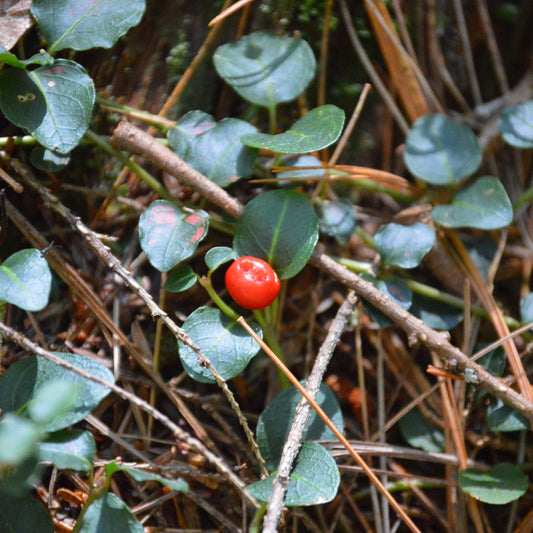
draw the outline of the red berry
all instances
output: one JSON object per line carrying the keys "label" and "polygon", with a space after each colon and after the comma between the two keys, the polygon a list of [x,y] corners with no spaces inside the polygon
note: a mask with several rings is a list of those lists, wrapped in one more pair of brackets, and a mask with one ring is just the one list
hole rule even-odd
{"label": "red berry", "polygon": [[243,307],[251,310],[262,309],[270,305],[278,295],[280,287],[280,281],[276,273],[268,263],[258,258],[248,256],[244,256],[235,260],[225,273],[225,281],[226,287],[229,293],[236,302]]}

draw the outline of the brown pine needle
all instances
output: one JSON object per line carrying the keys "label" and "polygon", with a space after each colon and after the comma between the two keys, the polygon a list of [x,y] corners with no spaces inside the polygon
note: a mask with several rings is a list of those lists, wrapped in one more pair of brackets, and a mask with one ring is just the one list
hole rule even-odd
{"label": "brown pine needle", "polygon": [[215,25],[221,21],[253,1],[254,0],[239,0],[234,4],[221,12],[208,23],[208,26],[211,27]]}
{"label": "brown pine needle", "polygon": [[391,495],[390,493],[358,453],[352,447],[349,442],[333,423],[327,415],[317,403],[310,397],[305,389],[294,375],[248,324],[245,319],[241,316],[237,320],[248,332],[277,366],[287,377],[291,382],[306,399],[328,427],[345,447],[348,452],[369,478],[372,483],[376,486],[389,502],[394,509],[412,531],[421,533],[419,529]]}

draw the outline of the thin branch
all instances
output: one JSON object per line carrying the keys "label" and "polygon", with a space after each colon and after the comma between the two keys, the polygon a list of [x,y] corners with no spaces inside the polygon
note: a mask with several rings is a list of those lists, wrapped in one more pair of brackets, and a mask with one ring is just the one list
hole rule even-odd
{"label": "thin branch", "polygon": [[257,502],[249,494],[243,481],[239,479],[223,460],[210,451],[204,444],[183,430],[169,418],[158,410],[154,408],[147,402],[113,383],[109,382],[66,361],[52,352],[45,350],[2,322],[0,322],[0,330],[6,339],[8,339],[24,349],[42,357],[61,367],[74,372],[84,378],[99,384],[112,391],[120,397],[136,405],[152,417],[157,420],[170,430],[177,439],[187,444],[192,449],[206,457],[237,489],[249,503],[257,507]]}
{"label": "thin branch", "polygon": [[[467,380],[480,386],[533,421],[533,403],[490,374],[482,367],[473,362],[456,347],[450,344],[448,334],[431,329],[419,319],[399,306],[373,286],[335,261],[321,250],[315,248],[310,263],[354,290],[388,316],[407,333],[412,342],[421,342],[430,350],[434,350],[444,362],[448,370],[461,375]],[[129,124],[121,123],[115,131],[111,143],[124,148],[129,147],[175,176],[181,181],[190,185],[214,203],[235,217],[239,216],[243,206],[236,199],[185,163],[175,154],[158,143],[145,133]],[[139,145],[135,145],[136,139],[141,141]],[[152,142],[145,142],[147,137]]]}
{"label": "thin branch", "polygon": [[[303,434],[311,413],[311,405],[303,397],[298,404],[293,422],[283,449],[277,473],[274,479],[263,526],[263,533],[275,533],[283,508],[283,502],[289,479],[289,475],[300,448]],[[315,399],[320,388],[325,372],[336,346],[347,323],[354,310],[357,300],[354,293],[350,292],[338,311],[328,331],[327,336],[319,350],[312,370],[307,380],[306,390],[310,397]]]}

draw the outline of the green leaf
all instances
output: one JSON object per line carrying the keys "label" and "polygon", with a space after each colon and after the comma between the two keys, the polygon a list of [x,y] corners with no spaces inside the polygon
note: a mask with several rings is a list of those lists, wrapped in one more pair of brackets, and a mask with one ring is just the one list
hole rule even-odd
{"label": "green leaf", "polygon": [[170,129],[167,135],[170,145],[174,152],[194,168],[221,187],[225,187],[243,177],[249,177],[252,173],[257,151],[242,144],[241,139],[244,135],[257,132],[256,128],[247,122],[233,118],[226,118],[217,123],[213,120],[211,116],[199,111],[193,111],[188,113],[177,122],[176,126]]}
{"label": "green leaf", "polygon": [[279,36],[269,31],[261,31],[244,36],[240,40],[220,46],[216,51],[213,58],[214,65],[219,75],[245,99],[252,103],[265,107],[273,108],[278,104],[296,99],[306,88],[314,77],[316,62],[310,46],[300,37]]}
{"label": "green leaf", "polygon": [[356,228],[356,219],[357,213],[352,203],[345,199],[337,200],[324,200],[314,206],[318,217],[320,230],[324,234],[334,237],[339,244],[344,245],[348,243]]}
{"label": "green leaf", "polygon": [[[360,276],[367,281],[371,282],[377,289],[391,299],[396,303],[406,310],[410,309],[412,302],[413,295],[411,289],[400,279],[394,278],[383,280],[377,280],[370,274],[364,273]],[[376,322],[382,328],[388,327],[394,324],[390,318],[367,301],[362,299],[363,308],[370,318]]]}
{"label": "green leaf", "polygon": [[30,155],[30,160],[33,166],[47,172],[55,173],[63,169],[70,162],[70,155],[65,155],[54,152],[41,146],[37,146],[32,151]]}
{"label": "green leaf", "polygon": [[0,108],[6,117],[14,124],[26,130],[42,145],[48,149],[63,154],[67,154],[76,147],[88,128],[95,99],[95,91],[93,82],[84,69],[73,61],[58,58],[52,66],[43,66],[31,71],[11,68],[0,74]]}
{"label": "green leaf", "polygon": [[524,297],[520,299],[520,310],[521,322],[523,326],[529,323],[533,322],[533,293],[530,293]]}
{"label": "green leaf", "polygon": [[433,329],[444,331],[449,331],[459,324],[463,319],[463,312],[461,309],[419,294],[413,293],[412,305],[409,309],[409,312],[422,320],[425,325]]}
{"label": "green leaf", "polygon": [[113,532],[128,533],[144,533],[143,527],[121,499],[112,493],[107,493],[90,504],[82,518],[81,527],[78,533],[109,533]]}
{"label": "green leaf", "polygon": [[[326,172],[322,165],[321,161],[315,156],[306,154],[291,158],[288,162],[282,161],[286,166],[294,168],[294,170],[288,170],[274,174],[279,181],[277,181],[278,186],[283,187],[287,187],[297,186],[299,180],[305,181],[304,180],[312,178],[326,178]],[[298,167],[320,167],[318,168],[303,168],[299,170]]]}
{"label": "green leaf", "polygon": [[52,277],[49,267],[41,252],[35,249],[26,249],[15,253],[6,259],[0,267],[0,301],[8,302],[28,311],[38,311],[43,309],[48,303]]}
{"label": "green leaf", "polygon": [[128,473],[136,482],[149,481],[154,481],[158,482],[172,490],[187,493],[189,492],[189,487],[187,482],[181,479],[167,478],[157,473],[145,469],[141,469],[116,463],[114,460],[106,465],[106,474],[111,475],[117,471],[122,471]]}
{"label": "green leaf", "polygon": [[96,47],[110,48],[123,35],[131,28],[139,23],[145,10],[145,0],[129,0],[125,2],[118,0],[55,0],[51,2],[47,0],[33,0],[31,10],[49,46],[49,52],[53,53],[66,48],[77,50],[85,50]]}
{"label": "green leaf", "polygon": [[292,191],[277,190],[264,193],[252,200],[245,206],[237,223],[236,231],[233,243],[233,247],[239,256],[249,255],[263,259],[271,265],[281,279],[287,279],[293,277],[307,264],[318,239],[318,220],[312,205],[307,197]]}
{"label": "green leaf", "polygon": [[54,527],[52,519],[44,505],[40,502],[26,495],[18,496],[2,493],[0,500],[0,531],[7,533],[38,532],[41,533],[54,533]]}
{"label": "green leaf", "polygon": [[181,209],[165,200],[159,200],[152,203],[141,216],[139,222],[139,233],[140,243],[150,262],[155,268],[162,272],[167,272],[180,262],[189,257],[196,251],[199,243],[207,233],[209,216],[205,211],[201,210],[194,211]]}
{"label": "green leaf", "polygon": [[427,225],[420,223],[416,223],[410,226],[406,226],[394,223],[382,225],[375,236],[375,240],[376,248],[381,257],[383,262],[388,265],[392,265],[407,269],[414,268],[419,265],[423,258],[431,249],[435,241],[435,231]]}
{"label": "green leaf", "polygon": [[17,68],[24,69],[28,66],[36,64],[41,65],[50,65],[54,63],[54,58],[49,54],[43,50],[26,60],[20,60],[13,54],[0,45],[0,63],[4,63]]}
{"label": "green leaf", "polygon": [[344,111],[336,106],[328,104],[315,108],[293,124],[292,128],[280,134],[272,135],[261,133],[249,134],[242,137],[242,142],[248,146],[270,150],[277,153],[298,154],[320,150],[334,143],[340,136],[344,122]]}
{"label": "green leaf", "polygon": [[498,248],[498,246],[494,239],[486,235],[471,235],[465,234],[460,236],[472,260],[483,277],[487,279],[488,274],[493,260]]}
{"label": "green leaf", "polygon": [[26,65],[23,61],[19,60],[17,56],[8,51],[5,47],[0,44],[0,62],[14,67],[23,69],[26,68]]}
{"label": "green leaf", "polygon": [[57,469],[66,469],[89,472],[92,468],[95,455],[96,448],[94,439],[91,433],[87,431],[59,431],[52,434],[44,441],[39,443],[38,448],[38,457],[39,461],[52,463]]}
{"label": "green leaf", "polygon": [[504,141],[514,147],[524,149],[533,148],[533,101],[528,101],[516,105],[510,106],[503,110],[499,123],[499,127]]}
{"label": "green leaf", "polygon": [[[302,397],[301,393],[293,386],[280,394],[263,410],[257,425],[257,442],[262,455],[269,470],[275,470],[278,466],[284,445],[294,419],[297,406]],[[340,432],[344,432],[342,412],[334,394],[328,386],[322,383],[316,398],[317,403],[325,412]],[[313,409],[302,438],[303,441],[320,440],[333,440],[337,438]]]}
{"label": "green leaf", "polygon": [[436,185],[447,185],[456,183],[473,174],[480,166],[482,159],[482,153],[475,136],[469,128],[453,121],[445,115],[437,114],[429,114],[418,119],[413,125],[407,137],[404,155],[404,160],[407,167],[412,174],[426,182]]}
{"label": "green leaf", "polygon": [[28,405],[28,415],[36,422],[43,425],[50,425],[55,419],[60,417],[73,408],[76,404],[80,389],[79,385],[72,382],[55,379],[50,379],[42,384],[42,386],[35,390],[32,401]]}
{"label": "green leaf", "polygon": [[37,450],[37,442],[43,437],[43,432],[38,425],[29,420],[12,413],[5,413],[0,420],[0,464],[11,465],[17,465],[35,454]]}
{"label": "green leaf", "polygon": [[509,432],[514,431],[527,430],[530,426],[528,419],[510,407],[503,403],[500,399],[492,398],[487,410],[486,415],[487,425],[490,431],[497,432]]}
{"label": "green leaf", "polygon": [[433,208],[432,215],[436,223],[445,227],[456,228],[469,227],[487,230],[507,227],[513,220],[513,209],[508,196],[501,182],[496,177],[485,176],[480,178],[460,191],[455,197],[451,205],[440,205]]}
{"label": "green leaf", "polygon": [[205,255],[205,261],[206,265],[209,269],[209,271],[213,271],[223,264],[227,262],[232,260],[237,259],[237,255],[233,249],[228,247],[222,246],[214,247],[207,251]]}
{"label": "green leaf", "polygon": [[413,447],[422,449],[427,452],[442,452],[445,448],[445,438],[443,432],[438,428],[430,423],[422,415],[419,410],[415,408],[406,413],[398,422],[400,430],[404,439]]}
{"label": "green leaf", "polygon": [[185,264],[179,266],[168,274],[167,279],[164,285],[164,290],[175,293],[186,291],[193,286],[197,281],[196,275],[190,266]]}
{"label": "green leaf", "polygon": [[488,472],[483,472],[472,469],[466,469],[460,472],[459,477],[459,481],[461,489],[469,494],[473,497],[485,503],[500,505],[509,503],[521,497],[528,490],[528,478],[517,466],[507,463],[500,463],[493,467]]}
{"label": "green leaf", "polygon": [[[284,501],[285,506],[302,506],[317,505],[329,502],[336,496],[340,481],[338,468],[334,460],[323,446],[314,442],[304,442],[296,460],[294,468],[290,475],[289,482]],[[268,502],[272,489],[274,474],[248,486],[249,493],[261,502]]]}
{"label": "green leaf", "polygon": [[[259,346],[243,327],[217,309],[205,307],[199,307],[186,320],[183,325],[184,330],[225,380],[232,379],[242,372],[249,362],[259,351]],[[214,383],[215,379],[209,369],[201,366],[195,353],[192,349],[178,340],[179,355],[185,370],[194,380],[205,383]],[[251,324],[258,335],[262,337],[262,332],[258,326]]]}
{"label": "green leaf", "polygon": [[[61,380],[78,385],[79,391],[74,406],[62,416],[57,417],[51,422],[44,425],[44,429],[48,431],[54,431],[71,425],[81,420],[95,408],[103,398],[109,394],[110,390],[104,386],[82,377],[39,356],[29,358],[15,362],[9,368],[0,378],[0,409],[7,413],[20,410],[37,397],[40,389],[52,380]],[[59,357],[81,369],[110,383],[114,383],[113,374],[99,362],[91,358],[69,353],[55,353]],[[54,402],[52,397],[49,402]]]}

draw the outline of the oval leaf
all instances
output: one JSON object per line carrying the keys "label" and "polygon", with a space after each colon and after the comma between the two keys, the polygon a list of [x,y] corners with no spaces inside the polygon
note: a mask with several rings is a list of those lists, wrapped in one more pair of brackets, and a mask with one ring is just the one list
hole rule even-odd
{"label": "oval leaf", "polygon": [[152,203],[141,216],[139,222],[139,237],[141,246],[153,266],[161,272],[167,272],[183,260],[189,257],[195,252],[200,241],[205,237],[208,227],[208,214],[201,210],[191,212],[183,210],[164,200],[159,200]]}
{"label": "oval leaf", "polygon": [[82,518],[80,533],[101,533],[103,524],[107,532],[136,533],[144,533],[144,528],[120,498],[111,493],[107,493],[90,504]]}
{"label": "oval leaf", "polygon": [[[317,505],[329,502],[336,496],[340,481],[339,470],[334,460],[323,446],[314,442],[304,442],[295,462],[295,466],[289,477],[289,482],[284,501],[285,506],[302,506]],[[248,486],[249,493],[261,502],[268,502],[272,489],[274,474],[269,477]]]}
{"label": "oval leaf", "polygon": [[[295,416],[296,408],[302,397],[301,393],[293,386],[280,394],[263,410],[257,425],[257,442],[262,455],[269,470],[274,470],[278,467],[283,448]],[[322,383],[316,398],[317,402],[340,431],[344,432],[342,412],[334,394],[328,386]],[[320,440],[333,440],[337,438],[313,409],[302,438],[303,441]]]}
{"label": "oval leaf", "polygon": [[214,54],[213,61],[218,74],[244,98],[250,102],[261,106],[273,108],[278,104],[296,99],[306,88],[314,76],[316,63],[313,53],[308,43],[299,37],[279,36],[267,30],[246,35],[237,41],[220,46]]}
{"label": "oval leaf", "polygon": [[[232,379],[242,372],[252,358],[258,353],[260,348],[253,338],[235,321],[226,316],[220,310],[206,307],[200,307],[187,318],[183,325],[184,330],[225,380]],[[214,383],[215,380],[210,370],[200,365],[198,358],[194,351],[182,342],[178,341],[180,359],[187,373],[197,381],[205,383]],[[258,326],[251,324],[258,335],[262,337],[262,332]]]}
{"label": "oval leaf", "polygon": [[530,293],[524,297],[520,301],[520,312],[522,326],[527,324],[533,322],[533,293]]}
{"label": "oval leaf", "polygon": [[41,252],[35,249],[24,249],[10,256],[0,267],[0,301],[8,302],[28,311],[38,311],[44,308],[48,303],[52,277],[49,267]]}
{"label": "oval leaf", "polygon": [[48,149],[63,154],[69,153],[79,142],[88,129],[95,98],[94,84],[84,69],[76,63],[69,60],[57,59],[52,66],[40,67],[32,71],[17,69],[8,69],[0,75],[0,108],[7,118],[16,125],[26,130],[42,145]]}
{"label": "oval leaf", "polygon": [[70,161],[70,155],[65,155],[57,153],[47,149],[42,146],[37,146],[32,151],[30,155],[30,160],[33,166],[47,172],[55,173],[63,169]]}
{"label": "oval leaf", "polygon": [[18,496],[2,493],[0,500],[0,530],[4,532],[27,532],[54,533],[54,528],[53,521],[46,508],[41,502],[28,496]]}
{"label": "oval leaf", "polygon": [[53,423],[55,419],[63,415],[76,405],[77,397],[80,391],[78,384],[68,381],[56,379],[48,379],[43,385],[35,390],[32,400],[28,405],[28,414],[32,420],[42,425],[49,425]]}
{"label": "oval leaf", "polygon": [[5,413],[0,420],[0,464],[13,466],[18,465],[29,458],[34,456],[37,450],[38,441],[43,437],[43,432],[37,424],[27,419],[12,413]]}
{"label": "oval leaf", "polygon": [[431,249],[435,241],[435,231],[427,225],[420,223],[416,223],[410,226],[406,226],[394,223],[392,223],[381,226],[375,236],[375,242],[376,248],[383,262],[388,265],[392,265],[407,269],[414,268],[419,265],[423,258]]}
{"label": "oval leaf", "polygon": [[68,469],[87,472],[92,469],[96,448],[94,439],[91,433],[87,431],[58,431],[49,436],[44,442],[40,442],[38,446],[38,455],[39,461],[52,463],[57,469]]}
{"label": "oval leaf", "polygon": [[296,275],[306,264],[310,257],[318,238],[318,221],[313,207],[307,197],[292,191],[275,190],[264,193],[252,200],[245,206],[237,223],[233,246],[239,256],[249,255],[263,259],[270,263],[281,279],[287,279]]}
{"label": "oval leaf", "polygon": [[399,428],[403,437],[412,447],[421,449],[427,452],[442,452],[445,448],[445,437],[443,432],[437,427],[429,423],[427,419],[423,416],[416,407],[405,414],[399,421]]}
{"label": "oval leaf", "polygon": [[[371,282],[377,289],[407,311],[412,306],[413,293],[406,283],[399,279],[394,278],[383,280],[376,280],[372,275],[362,272],[361,277],[367,281]],[[382,328],[388,327],[394,324],[390,318],[367,301],[362,299],[363,308],[370,318],[376,322]]]}
{"label": "oval leaf", "polygon": [[249,177],[252,173],[257,151],[242,144],[241,139],[244,135],[257,132],[256,128],[247,122],[233,118],[224,119],[216,124],[210,115],[197,111],[192,111],[179,120],[176,126],[170,129],[167,136],[171,147],[174,151],[178,155],[194,168],[220,186],[225,187],[243,177]]}
{"label": "oval leaf", "polygon": [[533,148],[533,101],[530,101],[508,107],[503,111],[499,122],[500,131],[505,142],[517,148],[526,149]]}
{"label": "oval leaf", "polygon": [[433,329],[444,331],[450,331],[463,320],[464,314],[462,309],[419,294],[413,293],[412,305],[409,309],[409,312],[423,321],[425,325]]}
{"label": "oval leaf", "polygon": [[[39,356],[15,362],[9,368],[0,378],[0,409],[6,412],[17,411],[39,396],[39,390],[51,380],[60,380],[74,383],[80,388],[74,404],[66,413],[53,419],[50,423],[46,423],[43,427],[48,431],[54,431],[71,425],[81,420],[95,408],[103,398],[109,394],[110,390],[104,386],[82,377],[77,374]],[[99,362],[88,357],[67,353],[55,353],[59,357],[81,369],[94,375],[110,383],[114,383],[113,374]]]}
{"label": "oval leaf", "polygon": [[433,209],[432,215],[436,223],[445,227],[456,228],[470,227],[487,230],[505,227],[511,223],[513,218],[513,209],[508,196],[501,182],[495,177],[486,176],[480,178],[460,191],[455,197],[451,205],[439,205]]}
{"label": "oval leaf", "polygon": [[347,244],[354,232],[356,227],[356,212],[352,203],[344,198],[337,200],[325,200],[315,206],[319,222],[320,231],[325,234],[334,237],[339,244],[343,245]]}
{"label": "oval leaf", "polygon": [[123,35],[132,27],[139,23],[145,10],[145,0],[129,0],[125,2],[118,0],[55,0],[51,2],[47,0],[33,0],[31,10],[49,46],[50,54],[68,47],[75,50],[85,50],[96,47],[110,48]]}
{"label": "oval leaf", "polygon": [[482,472],[471,469],[467,469],[460,472],[459,477],[459,481],[461,489],[480,501],[491,504],[500,505],[509,503],[521,497],[528,490],[528,478],[517,466],[507,463],[500,463],[486,472]]}
{"label": "oval leaf", "polygon": [[326,105],[315,108],[305,115],[294,124],[292,128],[280,134],[272,135],[261,133],[249,134],[242,137],[242,142],[248,146],[270,150],[279,153],[297,154],[320,150],[334,143],[341,134],[345,116],[344,111],[333,105]]}
{"label": "oval leaf", "polygon": [[497,432],[506,432],[526,430],[530,427],[528,419],[510,407],[503,403],[500,399],[492,398],[491,402],[487,408],[486,416],[487,426],[490,431]]}
{"label": "oval leaf", "polygon": [[467,127],[453,121],[445,115],[437,114],[430,114],[419,118],[413,125],[407,137],[404,158],[405,164],[412,174],[426,182],[436,185],[446,185],[456,183],[473,174],[480,166],[482,159],[482,153],[476,138],[472,131]]}
{"label": "oval leaf", "polygon": [[216,269],[221,265],[229,261],[236,259],[237,255],[234,250],[228,247],[222,246],[218,246],[210,249],[205,255],[205,262],[210,271],[214,271]]}
{"label": "oval leaf", "polygon": [[175,293],[182,292],[189,289],[196,283],[197,279],[196,275],[190,266],[186,264],[179,266],[170,272],[164,285],[164,290]]}

